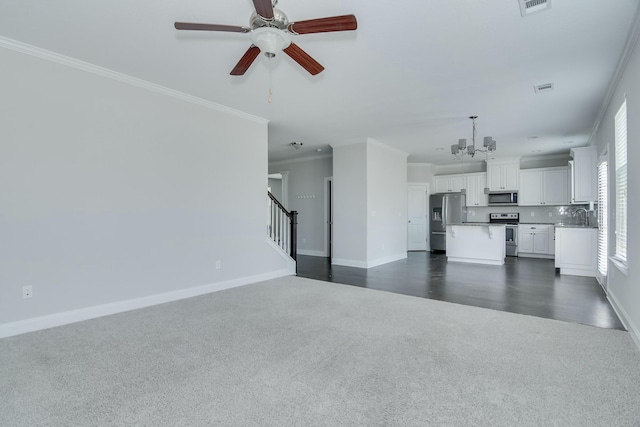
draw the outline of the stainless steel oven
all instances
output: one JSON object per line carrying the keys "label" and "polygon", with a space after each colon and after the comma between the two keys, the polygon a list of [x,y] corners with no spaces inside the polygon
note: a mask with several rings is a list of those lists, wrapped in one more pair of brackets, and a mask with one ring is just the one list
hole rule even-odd
{"label": "stainless steel oven", "polygon": [[490,223],[500,223],[505,224],[505,247],[507,256],[518,256],[517,246],[518,248],[518,233],[519,213],[490,213]]}

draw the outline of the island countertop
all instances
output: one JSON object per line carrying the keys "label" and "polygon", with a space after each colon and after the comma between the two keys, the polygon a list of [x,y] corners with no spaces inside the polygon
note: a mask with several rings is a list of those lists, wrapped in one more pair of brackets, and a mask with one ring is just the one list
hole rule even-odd
{"label": "island countertop", "polygon": [[497,223],[479,222],[467,222],[465,223],[456,223],[450,224],[448,225],[457,226],[480,226],[503,227],[506,225]]}
{"label": "island countertop", "polygon": [[448,261],[497,265],[504,264],[506,253],[505,243],[506,235],[504,224],[484,223],[461,223],[447,225],[446,230],[446,253]]}

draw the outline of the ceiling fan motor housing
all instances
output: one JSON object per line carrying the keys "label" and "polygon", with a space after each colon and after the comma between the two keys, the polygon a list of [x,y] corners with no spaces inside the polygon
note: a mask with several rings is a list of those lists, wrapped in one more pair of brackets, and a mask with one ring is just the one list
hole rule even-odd
{"label": "ceiling fan motor housing", "polygon": [[254,30],[258,28],[267,27],[277,28],[281,30],[286,30],[289,23],[288,17],[281,10],[273,8],[273,19],[268,19],[264,18],[254,11],[251,16],[250,21],[250,27]]}

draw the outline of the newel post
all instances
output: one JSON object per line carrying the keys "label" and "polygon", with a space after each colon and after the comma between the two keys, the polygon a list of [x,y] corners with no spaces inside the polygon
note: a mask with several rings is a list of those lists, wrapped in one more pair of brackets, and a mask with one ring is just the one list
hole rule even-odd
{"label": "newel post", "polygon": [[290,252],[290,256],[295,260],[297,260],[297,220],[298,212],[293,210],[289,213],[291,214],[290,221],[290,235],[291,241]]}

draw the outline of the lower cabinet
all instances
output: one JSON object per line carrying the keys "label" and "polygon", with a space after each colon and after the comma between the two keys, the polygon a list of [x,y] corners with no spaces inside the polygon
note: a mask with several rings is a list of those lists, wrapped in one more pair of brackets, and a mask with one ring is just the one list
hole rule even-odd
{"label": "lower cabinet", "polygon": [[595,277],[597,266],[597,229],[593,228],[563,228],[557,227],[556,232],[555,249],[556,253],[555,262],[555,267],[559,269],[561,274]]}
{"label": "lower cabinet", "polygon": [[551,259],[554,258],[555,249],[554,240],[554,226],[547,224],[519,224],[518,229],[518,256],[529,257],[547,258]]}

